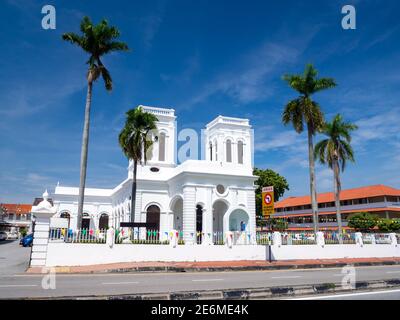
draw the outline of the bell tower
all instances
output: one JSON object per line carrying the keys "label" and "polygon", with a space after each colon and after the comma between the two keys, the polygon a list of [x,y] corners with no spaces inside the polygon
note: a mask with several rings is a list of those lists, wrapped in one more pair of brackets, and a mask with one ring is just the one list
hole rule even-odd
{"label": "bell tower", "polygon": [[234,164],[246,167],[252,167],[253,159],[253,130],[248,119],[234,118],[222,116],[218,116],[218,117],[206,125],[204,142],[205,144],[205,159],[208,161],[213,161],[223,164]]}
{"label": "bell tower", "polygon": [[[172,167],[176,165],[175,161],[176,143],[176,118],[174,109],[152,107],[140,105],[144,112],[147,112],[153,114],[157,117],[157,130],[152,133],[151,139],[153,140],[153,144],[147,155],[147,166],[162,167]],[[131,162],[129,168],[132,164]]]}

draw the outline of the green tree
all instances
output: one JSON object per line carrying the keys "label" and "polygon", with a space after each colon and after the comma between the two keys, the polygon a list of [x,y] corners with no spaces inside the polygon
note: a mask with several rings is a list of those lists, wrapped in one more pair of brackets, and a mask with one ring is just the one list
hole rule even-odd
{"label": "green tree", "polygon": [[260,220],[262,217],[262,188],[269,186],[274,186],[274,195],[275,201],[278,201],[284,194],[286,190],[289,190],[289,185],[287,181],[284,177],[280,175],[276,172],[270,169],[264,169],[254,168],[253,173],[255,176],[259,176],[255,183],[257,187],[255,191],[256,197],[256,212]]}
{"label": "green tree", "polygon": [[318,103],[312,99],[312,95],[323,90],[335,87],[337,83],[331,78],[317,78],[318,72],[310,63],[306,67],[303,75],[285,75],[283,78],[291,88],[297,91],[301,96],[289,102],[285,107],[282,117],[282,121],[285,125],[292,124],[297,133],[302,133],[305,125],[307,126],[308,140],[309,169],[310,177],[310,188],[312,207],[312,211],[314,227],[314,232],[318,232],[318,211],[317,196],[315,176],[315,168],[314,155],[313,138],[316,133],[320,131],[324,124],[324,116]]}
{"label": "green tree", "polygon": [[400,230],[400,220],[394,219],[382,219],[378,221],[377,225],[380,231],[385,232],[395,232]]}
{"label": "green tree", "polygon": [[340,208],[340,199],[341,185],[340,172],[343,172],[346,166],[347,161],[354,162],[354,152],[351,146],[351,132],[357,129],[357,126],[353,124],[344,122],[341,115],[337,114],[331,122],[326,123],[322,129],[322,133],[328,138],[322,140],[315,145],[315,157],[323,164],[327,164],[333,170],[334,178],[334,188],[336,212],[338,227],[339,239],[341,243],[342,227],[342,222]]}
{"label": "green tree", "polygon": [[378,220],[379,218],[375,215],[373,215],[367,212],[362,212],[351,215],[348,220],[348,226],[360,232],[367,232],[371,230],[375,227],[377,226]]}
{"label": "green tree", "polygon": [[133,180],[132,185],[131,208],[131,223],[134,219],[136,200],[137,178],[137,165],[142,163],[146,164],[147,160],[147,154],[153,144],[153,140],[151,138],[149,133],[157,128],[156,123],[158,120],[156,116],[148,112],[144,112],[141,107],[136,107],[138,108],[129,110],[126,114],[127,118],[124,126],[119,135],[119,144],[127,158],[133,161]]}
{"label": "green tree", "polygon": [[275,218],[273,219],[271,219],[271,224],[270,222],[271,230],[273,231],[277,231],[282,232],[288,229],[288,222],[283,219]]}
{"label": "green tree", "polygon": [[78,46],[89,55],[88,65],[88,69],[86,77],[88,87],[87,90],[84,125],[82,140],[80,168],[80,180],[78,204],[78,228],[80,228],[84,199],[87,165],[87,160],[89,137],[90,113],[93,83],[101,76],[104,81],[106,90],[111,91],[113,83],[110,73],[104,65],[100,58],[107,54],[117,51],[127,51],[128,47],[124,42],[114,41],[119,38],[120,34],[118,29],[109,25],[107,21],[103,20],[97,25],[93,24],[89,17],[84,17],[80,26],[81,35],[71,32],[62,34],[62,39]]}

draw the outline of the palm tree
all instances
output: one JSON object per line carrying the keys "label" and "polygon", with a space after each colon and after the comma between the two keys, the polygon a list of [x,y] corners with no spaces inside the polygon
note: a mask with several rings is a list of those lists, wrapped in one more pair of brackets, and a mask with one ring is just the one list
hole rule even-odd
{"label": "palm tree", "polygon": [[76,45],[85,51],[89,55],[87,76],[86,76],[88,86],[86,100],[84,126],[83,130],[80,165],[80,180],[78,206],[78,228],[81,228],[81,220],[83,209],[85,187],[87,166],[87,160],[89,136],[90,112],[92,96],[92,85],[101,75],[104,81],[106,90],[112,91],[112,79],[109,72],[102,62],[100,58],[109,53],[116,51],[127,51],[128,47],[124,42],[114,41],[121,35],[117,28],[110,26],[106,20],[102,20],[99,24],[95,25],[92,23],[89,17],[84,17],[80,25],[81,35],[72,32],[63,34],[62,39]]}
{"label": "palm tree", "polygon": [[318,232],[318,210],[316,186],[315,175],[315,166],[314,157],[313,138],[316,133],[321,130],[324,123],[324,116],[318,103],[312,100],[313,94],[323,90],[335,87],[336,85],[335,81],[330,78],[317,78],[318,72],[310,63],[306,67],[303,75],[286,75],[282,78],[289,84],[289,86],[301,94],[299,97],[291,101],[286,105],[282,116],[282,120],[285,125],[292,123],[296,132],[300,134],[304,129],[304,123],[307,126],[308,138],[309,170],[310,174],[310,188],[314,228],[314,232]]}
{"label": "palm tree", "polygon": [[333,121],[324,125],[322,132],[327,138],[317,143],[315,147],[315,157],[317,157],[322,164],[326,164],[333,170],[334,176],[334,190],[335,196],[336,214],[338,226],[339,240],[342,244],[342,223],[340,209],[340,194],[341,190],[340,171],[344,171],[347,161],[354,162],[354,153],[350,144],[351,142],[351,132],[357,129],[357,125],[344,122],[341,115],[339,114],[334,117]]}
{"label": "palm tree", "polygon": [[127,117],[124,128],[121,131],[119,135],[119,143],[124,153],[128,159],[133,161],[133,180],[132,185],[131,208],[131,223],[134,219],[136,200],[137,178],[137,167],[138,163],[142,164],[142,163],[146,164],[147,160],[147,154],[153,144],[153,140],[150,137],[149,132],[157,129],[156,124],[158,120],[156,116],[148,112],[144,112],[140,106],[135,109],[130,110],[126,113]]}

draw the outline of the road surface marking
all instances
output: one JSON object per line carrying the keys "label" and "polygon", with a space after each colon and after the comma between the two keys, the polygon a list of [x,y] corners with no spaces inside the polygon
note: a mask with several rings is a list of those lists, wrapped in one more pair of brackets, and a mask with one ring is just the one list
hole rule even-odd
{"label": "road surface marking", "polygon": [[191,281],[196,282],[200,282],[215,281],[223,281],[223,279],[195,279]]}
{"label": "road surface marking", "polygon": [[301,276],[279,276],[277,277],[270,277],[273,279],[288,279],[297,278],[301,278]]}
{"label": "road surface marking", "polygon": [[4,288],[15,287],[36,287],[39,285],[0,285],[0,288]]}
{"label": "road surface marking", "polygon": [[315,300],[320,299],[337,298],[355,296],[371,295],[378,294],[387,294],[391,293],[400,292],[400,288],[396,290],[376,291],[366,292],[356,293],[346,294],[342,294],[325,296],[309,297],[304,298],[288,299],[291,300]]}
{"label": "road surface marking", "polygon": [[101,284],[106,285],[124,285],[135,284],[139,284],[139,282],[105,282]]}

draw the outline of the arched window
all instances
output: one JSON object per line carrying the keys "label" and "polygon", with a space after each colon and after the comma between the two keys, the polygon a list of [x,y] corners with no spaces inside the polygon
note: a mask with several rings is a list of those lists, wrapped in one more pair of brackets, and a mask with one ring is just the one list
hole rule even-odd
{"label": "arched window", "polygon": [[63,212],[60,214],[60,218],[63,218],[68,219],[68,229],[70,226],[70,214],[67,212]]}
{"label": "arched window", "polygon": [[99,219],[99,228],[100,230],[107,229],[108,229],[109,225],[109,218],[108,214],[103,213],[103,215],[102,213]]}
{"label": "arched window", "polygon": [[158,142],[159,144],[159,161],[165,161],[165,147],[166,137],[165,133],[161,133],[159,136]]}
{"label": "arched window", "polygon": [[243,145],[243,141],[238,141],[238,162],[239,164],[243,164],[243,152],[244,150]]}
{"label": "arched window", "polygon": [[218,161],[218,153],[217,146],[217,142],[215,139],[214,143],[215,147],[215,161]]}
{"label": "arched window", "polygon": [[212,142],[209,143],[210,153],[210,161],[213,161],[213,147]]}
{"label": "arched window", "polygon": [[228,162],[232,162],[232,145],[231,140],[227,140],[226,143],[226,161]]}
{"label": "arched window", "polygon": [[202,225],[203,209],[201,205],[197,205],[196,208],[196,231],[198,232],[202,232]]}
{"label": "arched window", "polygon": [[88,213],[83,213],[82,217],[81,228],[82,229],[89,229],[90,227],[90,217]]}
{"label": "arched window", "polygon": [[203,208],[201,205],[197,205],[196,208],[196,242],[197,244],[201,244],[202,242],[203,222]]}

